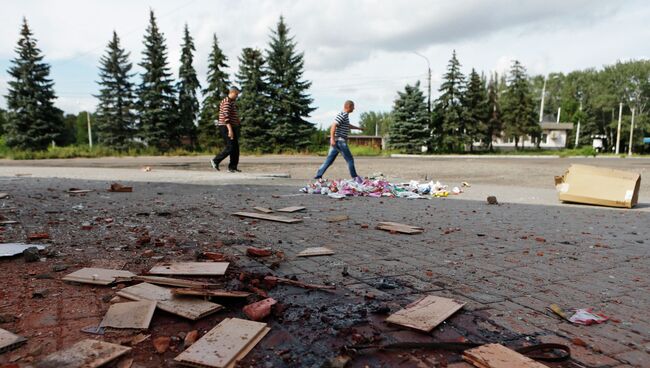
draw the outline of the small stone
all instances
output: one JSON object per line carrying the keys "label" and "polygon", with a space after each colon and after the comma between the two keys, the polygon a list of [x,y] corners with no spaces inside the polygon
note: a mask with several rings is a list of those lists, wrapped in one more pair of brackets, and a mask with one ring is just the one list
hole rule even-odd
{"label": "small stone", "polygon": [[157,353],[162,354],[166,352],[169,348],[171,340],[169,336],[161,336],[154,339],[153,342],[154,347]]}
{"label": "small stone", "polygon": [[15,315],[7,313],[4,313],[0,314],[0,323],[11,323],[15,321],[17,319]]}
{"label": "small stone", "polygon": [[32,294],[32,298],[37,299],[42,299],[46,297],[48,293],[48,290],[46,289],[38,289],[40,290],[35,290]]}
{"label": "small stone", "polygon": [[39,274],[34,277],[37,279],[53,279],[53,276],[49,273],[42,273],[44,274]]}
{"label": "small stone", "polygon": [[185,347],[191,346],[198,338],[198,332],[197,330],[193,330],[193,331],[188,332],[184,339],[184,343]]}
{"label": "small stone", "polygon": [[55,272],[59,272],[64,271],[68,269],[68,265],[62,264],[57,264],[52,267],[52,271]]}
{"label": "small stone", "polygon": [[495,205],[498,204],[497,198],[494,196],[488,196],[487,199],[487,203],[491,205]]}
{"label": "small stone", "polygon": [[142,255],[144,257],[152,257],[154,255],[154,251],[150,249],[148,249],[144,251]]}
{"label": "small stone", "polygon": [[29,247],[31,248],[25,249],[22,253],[22,254],[25,260],[25,262],[36,262],[40,260],[40,257],[38,248],[34,247]]}

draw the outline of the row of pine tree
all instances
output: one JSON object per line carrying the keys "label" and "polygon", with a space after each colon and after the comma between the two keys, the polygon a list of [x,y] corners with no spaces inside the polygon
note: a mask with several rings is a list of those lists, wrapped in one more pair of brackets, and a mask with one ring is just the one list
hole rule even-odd
{"label": "row of pine tree", "polygon": [[[179,72],[176,80],[170,70],[165,36],[159,28],[153,11],[151,11],[143,43],[140,80],[136,84],[129,53],[122,47],[115,31],[100,62],[98,105],[94,115],[96,135],[100,145],[119,150],[126,150],[141,142],[160,151],[165,151],[179,147],[212,149],[219,141],[215,126],[219,105],[231,86],[238,85],[242,92],[238,105],[241,118],[245,123],[242,127],[242,142],[244,150],[264,152],[306,148],[316,128],[305,120],[313,110],[313,101],[307,92],[311,84],[303,79],[304,61],[282,16],[272,32],[267,51],[244,47],[239,60],[239,68],[234,81],[229,79],[228,62],[214,34],[208,65],[207,85],[202,89],[194,65],[195,46],[187,24],[184,30]],[[50,66],[46,63],[26,20],[24,19],[16,51],[17,56],[12,62],[7,100],[7,120],[4,127],[6,144],[12,148],[28,150],[44,150],[53,142],[60,141],[64,128],[62,111],[55,107],[54,84],[50,78]],[[199,90],[204,100],[199,102]]]}

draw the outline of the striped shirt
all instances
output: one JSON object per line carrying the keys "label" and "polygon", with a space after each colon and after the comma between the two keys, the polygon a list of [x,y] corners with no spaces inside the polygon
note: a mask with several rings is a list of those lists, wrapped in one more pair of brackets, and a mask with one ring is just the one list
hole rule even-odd
{"label": "striped shirt", "polygon": [[344,111],[338,114],[335,119],[336,125],[335,133],[335,137],[338,138],[347,139],[350,132],[350,127],[349,114]]}
{"label": "striped shirt", "polygon": [[218,125],[227,125],[228,123],[234,125],[240,125],[240,120],[238,116],[237,109],[236,105],[234,100],[231,100],[228,96],[222,100],[220,104],[219,109]]}

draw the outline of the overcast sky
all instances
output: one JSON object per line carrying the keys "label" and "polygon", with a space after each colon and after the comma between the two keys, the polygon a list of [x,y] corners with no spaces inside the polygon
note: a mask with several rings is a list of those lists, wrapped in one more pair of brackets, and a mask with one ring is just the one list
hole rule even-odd
{"label": "overcast sky", "polygon": [[0,17],[0,97],[0,106],[4,107],[10,61],[13,57],[22,18],[26,17],[51,67],[58,99],[56,105],[68,113],[94,108],[98,62],[113,31],[117,32],[135,65],[141,58],[143,33],[147,25],[149,8],[153,8],[166,38],[172,70],[177,75],[183,26],[187,22],[196,44],[195,66],[201,81],[205,80],[207,59],[213,32],[217,35],[228,58],[231,74],[236,71],[238,57],[245,46],[266,49],[270,31],[283,14],[300,49],[304,51],[306,63],[305,77],[313,82],[311,91],[316,109],[310,121],[327,126],[346,98],[356,100],[358,113],[371,110],[389,111],[399,89],[420,79],[424,88],[427,63],[415,51],[429,58],[432,70],[434,99],[446,65],[454,48],[466,74],[473,67],[482,72],[505,72],[513,59],[519,59],[532,74],[598,67],[621,60],[647,58],[650,53],[650,5],[644,0],[546,0],[542,1],[470,0],[438,1],[427,0],[393,1],[349,0],[259,0],[255,1],[213,0],[79,0],[38,1],[34,0],[9,0],[3,2]]}

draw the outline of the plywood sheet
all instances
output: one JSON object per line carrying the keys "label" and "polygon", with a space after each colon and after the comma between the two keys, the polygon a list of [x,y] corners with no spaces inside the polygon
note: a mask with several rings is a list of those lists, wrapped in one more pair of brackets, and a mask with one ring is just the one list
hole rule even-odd
{"label": "plywood sheet", "polygon": [[389,316],[386,320],[388,322],[401,325],[423,331],[428,332],[464,306],[466,304],[451,299],[428,295],[408,305],[403,309]]}
{"label": "plywood sheet", "polygon": [[197,289],[184,288],[180,289],[172,289],[172,295],[186,295],[197,296],[214,297],[245,298],[251,295],[251,292],[239,291],[220,290],[212,289]]}
{"label": "plywood sheet", "polygon": [[349,219],[349,216],[345,215],[334,215],[336,216],[331,216],[326,218],[326,221],[331,223],[345,221]]}
{"label": "plywood sheet", "polygon": [[257,343],[268,333],[269,329],[265,323],[256,322],[237,318],[230,318],[224,320],[216,326],[182,353],[174,359],[182,364],[199,367],[204,367],[227,368],[234,367],[236,363],[252,350]]}
{"label": "plywood sheet", "polygon": [[310,247],[312,248],[307,248],[297,254],[298,257],[309,257],[314,256],[331,255],[335,253],[334,251],[326,247]]}
{"label": "plywood sheet", "polygon": [[0,353],[2,353],[13,349],[23,344],[26,340],[25,338],[10,332],[1,328],[0,329]]}
{"label": "plywood sheet", "polygon": [[175,275],[209,276],[224,275],[230,262],[178,262],[176,263],[162,264],[154,266],[148,273],[154,274]]}
{"label": "plywood sheet", "polygon": [[548,368],[548,367],[502,345],[498,344],[487,344],[473,349],[467,350],[463,353],[463,359],[477,367],[482,368],[510,368],[514,367],[523,368]]}
{"label": "plywood sheet", "polygon": [[273,212],[273,210],[269,208],[263,207],[253,207],[254,210],[264,213],[268,214]]}
{"label": "plywood sheet", "polygon": [[271,221],[285,223],[295,223],[302,222],[302,219],[289,218],[289,217],[274,215],[258,213],[244,212],[233,213],[234,216],[252,218]]}
{"label": "plywood sheet", "polygon": [[86,339],[76,343],[67,349],[50,354],[41,361],[36,364],[36,368],[92,368],[99,367],[129,352],[132,348],[106,342],[90,339]]}
{"label": "plywood sheet", "polygon": [[418,234],[423,232],[423,228],[409,225],[391,222],[381,222],[377,225],[377,229],[391,232],[395,232],[407,234]]}
{"label": "plywood sheet", "polygon": [[147,300],[138,301],[112,304],[101,322],[99,327],[105,327],[123,329],[147,329],[153,316],[156,306],[156,301]]}
{"label": "plywood sheet", "polygon": [[116,295],[133,300],[146,300],[157,301],[157,308],[192,320],[196,320],[224,308],[220,305],[209,301],[188,297],[174,296],[170,289],[147,283],[141,283],[119,290]]}
{"label": "plywood sheet", "polygon": [[117,278],[129,278],[137,276],[129,271],[112,269],[96,268],[83,268],[63,277],[61,280],[102,285],[108,285],[116,281]]}
{"label": "plywood sheet", "polygon": [[301,206],[292,206],[283,208],[277,210],[278,212],[282,212],[291,213],[301,211],[306,209],[305,207]]}
{"label": "plywood sheet", "polygon": [[150,276],[146,275],[144,276],[136,276],[132,278],[133,280],[142,281],[154,284],[173,286],[177,287],[192,288],[205,288],[218,287],[218,285],[204,282],[189,280],[174,278],[158,276]]}

